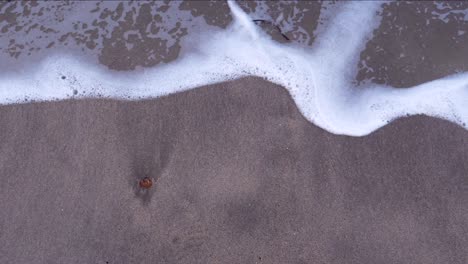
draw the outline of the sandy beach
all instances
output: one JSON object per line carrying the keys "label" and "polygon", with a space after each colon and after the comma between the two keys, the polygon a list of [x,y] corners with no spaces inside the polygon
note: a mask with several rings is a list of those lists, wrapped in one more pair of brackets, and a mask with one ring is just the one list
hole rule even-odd
{"label": "sandy beach", "polygon": [[[238,263],[415,264],[468,264],[468,131],[454,123],[421,115],[401,118],[364,137],[335,135],[309,122],[300,112],[295,102],[285,88],[256,77],[247,77],[153,99],[123,101],[98,98],[0,105],[0,264],[77,263],[117,264],[138,263]],[[22,2],[0,3],[0,68],[4,74],[16,73],[57,52],[77,54],[116,73],[155,67],[169,63],[192,49],[182,44],[187,37],[226,28],[233,20],[226,2],[120,2],[116,1]],[[356,83],[368,81],[404,88],[467,70],[468,36],[465,32],[468,22],[466,2],[387,2],[381,24],[360,54]],[[282,43],[312,46],[326,16],[339,2],[284,2],[240,1],[239,5],[273,39]],[[145,176],[154,181],[151,189],[142,189],[138,183]]]}
{"label": "sandy beach", "polygon": [[[84,100],[4,106],[0,110],[1,158],[0,173],[3,177],[0,191],[2,228],[0,263],[464,263],[467,257],[468,195],[467,165],[468,143],[466,131],[445,121],[424,117],[412,117],[399,120],[364,138],[336,136],[314,126],[304,119],[285,90],[260,79],[250,78],[207,87],[159,99],[137,102],[122,102],[106,100]],[[138,177],[151,176],[156,180],[155,188],[145,193],[137,188]]]}

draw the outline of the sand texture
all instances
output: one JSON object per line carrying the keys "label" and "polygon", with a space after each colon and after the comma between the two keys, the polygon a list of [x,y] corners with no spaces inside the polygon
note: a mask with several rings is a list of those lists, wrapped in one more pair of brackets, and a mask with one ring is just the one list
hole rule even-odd
{"label": "sand texture", "polygon": [[[103,100],[76,100],[0,107],[0,211],[0,263],[349,263],[369,264],[378,263],[468,263],[468,134],[464,129],[442,120],[424,117],[413,117],[398,120],[366,137],[358,138],[332,135],[306,121],[298,111],[293,101],[283,88],[254,77],[197,89],[154,100],[131,102]],[[157,182],[149,192],[138,189],[138,180],[146,176],[154,178]]]}

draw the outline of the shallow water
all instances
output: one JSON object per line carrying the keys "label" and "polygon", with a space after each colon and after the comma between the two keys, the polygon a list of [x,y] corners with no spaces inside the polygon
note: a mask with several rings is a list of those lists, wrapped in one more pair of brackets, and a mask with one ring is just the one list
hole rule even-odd
{"label": "shallow water", "polygon": [[[158,3],[153,7],[141,5],[137,19],[144,14],[157,21],[163,21],[157,29],[151,29],[153,24],[147,24],[145,28],[123,29],[125,40],[120,42],[118,37],[108,45],[104,45],[110,35],[115,37],[117,29],[110,32],[105,28],[110,24],[122,28],[135,9],[131,3],[114,3],[117,14],[105,13],[112,7],[105,7],[101,13],[93,11],[98,2],[80,4],[80,9],[88,10],[85,17],[80,14],[78,20],[89,21],[97,28],[102,27],[104,32],[99,31],[95,46],[88,38],[85,45],[94,46],[98,54],[89,53],[82,58],[76,48],[71,51],[63,47],[30,55],[32,59],[21,59],[18,53],[9,53],[17,60],[1,67],[10,69],[0,79],[0,102],[4,104],[25,103],[32,101],[42,101],[100,97],[130,100],[153,98],[191,89],[201,86],[248,76],[259,76],[285,87],[292,96],[301,112],[308,120],[332,133],[356,136],[366,135],[399,117],[418,114],[422,114],[446,119],[465,127],[468,122],[468,110],[464,106],[468,105],[468,74],[461,72],[403,89],[396,89],[381,80],[367,76],[370,66],[362,59],[363,53],[372,53],[368,46],[374,40],[375,32],[391,13],[385,2],[349,2],[333,4],[322,4],[313,32],[307,38],[285,43],[278,42],[278,30],[288,31],[287,23],[281,23],[284,15],[276,15],[276,21],[272,21],[272,9],[251,8],[254,12],[248,14],[234,2],[229,2],[230,13],[223,14],[217,23],[215,18],[202,20],[192,8],[191,13],[179,11],[185,7]],[[126,58],[104,58],[107,48],[124,44],[129,52],[160,45],[142,66],[152,66],[125,72],[112,71],[122,63],[131,69],[140,65],[127,61],[136,54],[128,54]],[[73,2],[54,15],[66,22],[59,24],[58,28],[44,31],[58,34],[81,27],[83,32],[87,32],[83,25],[75,21],[77,14],[73,9],[79,3]],[[431,13],[433,17],[437,15],[439,20],[450,23],[449,17],[456,13],[458,20],[468,20],[465,9],[460,5],[459,10],[451,9],[443,4],[434,3],[441,13]],[[281,24],[271,34],[267,34],[251,19],[262,16],[273,24]],[[146,30],[166,32],[150,41],[131,42],[132,36],[137,36]],[[181,26],[181,21],[194,29],[189,36]],[[110,20],[102,23],[96,19],[98,13],[100,18]],[[92,59],[97,57],[101,64],[96,64]],[[107,59],[113,62],[105,67]],[[76,16],[66,14],[66,9]],[[167,63],[154,66],[162,61]],[[165,10],[161,15],[157,10]],[[362,74],[363,64],[366,73]],[[3,10],[12,8],[3,6]],[[444,11],[450,15],[440,14]]]}

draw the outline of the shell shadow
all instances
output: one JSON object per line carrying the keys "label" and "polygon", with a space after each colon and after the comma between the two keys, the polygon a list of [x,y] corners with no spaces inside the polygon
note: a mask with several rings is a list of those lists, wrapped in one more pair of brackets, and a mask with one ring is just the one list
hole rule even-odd
{"label": "shell shadow", "polygon": [[[160,188],[159,183],[160,178],[163,176],[172,155],[175,143],[174,131],[172,131],[171,126],[166,126],[167,122],[164,120],[158,120],[158,129],[154,130],[154,126],[142,127],[137,131],[142,137],[136,141],[140,142],[143,141],[143,143],[137,143],[135,148],[132,149],[131,174],[130,172],[128,181],[136,197],[146,206],[151,202],[153,196],[158,190]],[[152,187],[147,189],[141,188],[139,184],[140,180],[146,177],[152,179],[153,183]]]}

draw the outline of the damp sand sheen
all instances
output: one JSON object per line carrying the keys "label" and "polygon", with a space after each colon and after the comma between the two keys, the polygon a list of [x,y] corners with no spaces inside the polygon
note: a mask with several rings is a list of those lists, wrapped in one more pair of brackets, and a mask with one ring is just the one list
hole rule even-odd
{"label": "damp sand sheen", "polygon": [[468,129],[468,72],[460,73],[404,89],[400,89],[368,82],[358,85],[352,84],[356,75],[360,52],[372,35],[372,31],[379,26],[382,1],[342,3],[329,17],[328,22],[318,28],[316,40],[312,47],[277,43],[261,32],[249,16],[233,2],[228,3],[235,21],[226,29],[208,33],[209,37],[200,38],[193,50],[175,61],[162,66],[131,72],[110,71],[104,67],[67,54],[50,55],[37,64],[26,68],[21,72],[0,75],[0,105],[57,100],[92,98],[105,98],[123,100],[139,100],[159,97],[208,85],[250,76],[258,76],[283,87],[287,90],[306,119],[331,133],[355,136],[364,136],[400,117],[420,114],[445,119]]}

